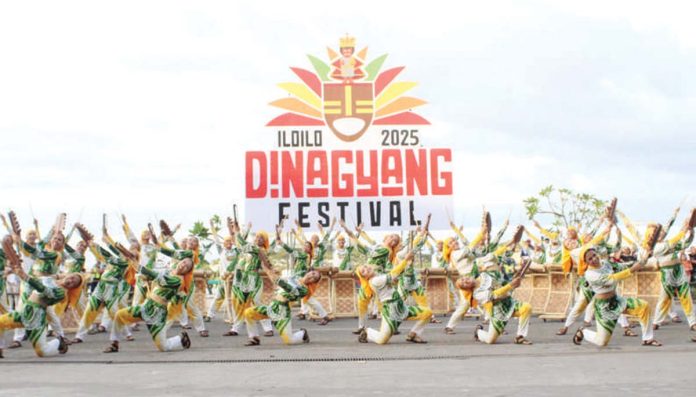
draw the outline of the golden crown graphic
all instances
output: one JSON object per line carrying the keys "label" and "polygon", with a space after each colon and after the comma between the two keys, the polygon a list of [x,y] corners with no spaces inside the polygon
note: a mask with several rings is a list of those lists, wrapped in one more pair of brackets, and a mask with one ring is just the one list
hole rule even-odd
{"label": "golden crown graphic", "polygon": [[[266,126],[326,126],[341,140],[351,142],[360,138],[371,125],[385,126],[394,125],[427,125],[431,123],[411,110],[425,104],[424,100],[404,95],[408,91],[416,86],[416,82],[394,81],[404,68],[403,66],[382,70],[387,54],[367,62],[367,46],[353,55],[347,58],[331,48],[327,48],[329,63],[311,55],[308,56],[315,72],[295,67],[290,68],[301,81],[282,83],[278,86],[288,92],[290,96],[271,102],[271,105],[288,111],[270,121]],[[355,48],[355,38],[347,34],[338,40],[341,48]]]}
{"label": "golden crown graphic", "polygon": [[340,38],[339,42],[339,46],[340,48],[344,48],[348,47],[349,48],[353,48],[355,47],[356,39],[353,37],[347,35],[344,37]]}

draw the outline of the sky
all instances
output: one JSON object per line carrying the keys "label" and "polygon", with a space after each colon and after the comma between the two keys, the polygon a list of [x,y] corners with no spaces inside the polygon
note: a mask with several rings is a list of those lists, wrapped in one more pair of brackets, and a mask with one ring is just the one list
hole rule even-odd
{"label": "sky", "polygon": [[127,213],[136,228],[160,217],[187,225],[215,213],[230,214],[233,201],[243,205],[243,151],[256,147],[266,122],[279,113],[267,103],[284,95],[276,83],[295,80],[289,66],[311,68],[305,54],[324,55],[326,46],[336,47],[338,38],[349,32],[374,55],[388,53],[387,66],[407,66],[401,77],[419,83],[412,94],[429,102],[418,112],[432,122],[428,145],[453,147],[455,168],[455,216],[458,222],[477,223],[482,205],[490,209],[496,222],[510,213],[512,222],[524,222],[523,200],[550,184],[593,194],[603,198],[618,197],[621,208],[637,220],[665,220],[675,205],[696,206],[696,26],[693,22],[696,6],[694,2],[588,1],[415,1],[352,1],[346,10],[337,2],[304,1],[220,2],[207,1],[9,2],[0,3],[0,209],[14,209],[27,225],[32,214],[48,226],[59,211],[69,212],[69,222],[80,220],[97,228],[101,214]]}

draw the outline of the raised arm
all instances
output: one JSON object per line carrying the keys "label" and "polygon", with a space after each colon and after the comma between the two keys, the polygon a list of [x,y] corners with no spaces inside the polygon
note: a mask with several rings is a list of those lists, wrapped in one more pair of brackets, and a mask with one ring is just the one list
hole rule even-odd
{"label": "raised arm", "polygon": [[641,241],[641,237],[638,232],[630,218],[629,218],[622,212],[618,210],[616,212],[619,216],[620,220],[623,222],[626,227],[627,230],[630,234],[631,240],[632,238],[635,242],[639,242]]}
{"label": "raised arm", "polygon": [[129,241],[137,241],[137,238],[133,232],[127,221],[126,216],[122,214],[121,216],[122,222],[122,226],[124,233],[126,237]]}
{"label": "raised arm", "polygon": [[415,255],[413,250],[410,250],[401,262],[400,262],[395,266],[393,267],[389,273],[392,278],[396,278],[397,277],[405,270],[408,265],[413,259]]}
{"label": "raised arm", "polygon": [[539,230],[541,234],[547,237],[552,240],[555,240],[559,238],[560,233],[558,232],[553,232],[547,229],[542,227],[536,220],[532,220],[535,227]]}
{"label": "raised arm", "polygon": [[468,245],[468,240],[460,228],[455,225],[454,222],[450,221],[449,224],[451,228],[460,240],[463,246],[464,245]]}

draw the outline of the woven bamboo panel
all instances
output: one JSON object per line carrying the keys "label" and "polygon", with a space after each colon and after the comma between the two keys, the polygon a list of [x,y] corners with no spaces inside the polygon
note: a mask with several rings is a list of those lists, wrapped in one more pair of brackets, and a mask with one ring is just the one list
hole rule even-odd
{"label": "woven bamboo panel", "polygon": [[332,277],[333,289],[332,287],[333,297],[333,315],[336,317],[357,317],[357,296],[358,288],[352,272],[347,271],[343,272],[340,272]]}
{"label": "woven bamboo panel", "polygon": [[206,305],[207,281],[205,277],[194,276],[194,284],[195,286],[193,298],[193,303],[197,306],[201,313],[205,313],[207,309]]}
{"label": "woven bamboo panel", "polygon": [[527,278],[531,278],[532,282],[532,292],[530,300],[528,302],[532,305],[533,313],[539,315],[543,314],[549,297],[551,284],[549,274],[532,274],[527,276]]}
{"label": "woven bamboo panel", "polygon": [[552,271],[549,275],[550,289],[543,313],[539,318],[548,319],[561,319],[565,318],[568,309],[572,302],[573,293],[572,292],[575,282],[575,276],[568,277],[561,272]]}
{"label": "woven bamboo panel", "polygon": [[514,299],[518,301],[525,302],[530,302],[533,292],[533,280],[531,276],[523,278],[520,287],[514,290],[513,295]]}
{"label": "woven bamboo panel", "polygon": [[446,272],[442,274],[437,274],[431,273],[426,276],[424,275],[422,279],[424,281],[428,303],[434,314],[447,314],[450,310],[450,299]]}
{"label": "woven bamboo panel", "polygon": [[[331,279],[328,273],[322,271],[322,278],[319,283],[318,286],[313,295],[319,302],[330,316],[332,315],[333,311],[333,306],[331,296],[331,292],[332,288],[331,283]],[[314,318],[314,313],[312,313],[312,314]]]}
{"label": "woven bamboo panel", "polygon": [[646,272],[640,272],[633,276],[637,278],[637,297],[646,300],[651,308],[654,308],[656,304],[662,289],[660,275],[660,271],[650,271]]}

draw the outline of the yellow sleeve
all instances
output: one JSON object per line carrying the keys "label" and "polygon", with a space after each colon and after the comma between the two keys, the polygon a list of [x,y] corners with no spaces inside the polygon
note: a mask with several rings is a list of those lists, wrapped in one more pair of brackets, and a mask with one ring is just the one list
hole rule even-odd
{"label": "yellow sleeve", "polygon": [[365,231],[361,231],[361,232],[360,236],[364,238],[370,245],[374,245],[376,243]]}
{"label": "yellow sleeve", "polygon": [[306,241],[306,240],[302,231],[302,228],[298,226],[296,230],[295,231],[295,236],[298,241],[304,244]]}
{"label": "yellow sleeve", "polygon": [[404,259],[399,264],[392,268],[390,272],[391,277],[394,278],[398,276],[403,272],[407,265],[408,265],[409,261]]}
{"label": "yellow sleeve", "polygon": [[674,236],[668,240],[669,245],[672,246],[674,245],[681,240],[685,236],[686,232],[686,231],[682,229],[681,231]]}
{"label": "yellow sleeve", "polygon": [[476,247],[481,241],[483,238],[483,231],[480,231],[476,236],[471,242],[469,245],[469,248],[472,249]]}
{"label": "yellow sleeve", "polygon": [[606,230],[601,233],[600,233],[596,236],[592,237],[594,238],[586,245],[591,245],[591,246],[599,244],[602,241],[608,236],[609,232],[609,231]]}
{"label": "yellow sleeve", "polygon": [[610,279],[617,281],[623,280],[629,278],[632,274],[630,269],[625,269],[625,270],[615,273],[609,276]]}
{"label": "yellow sleeve", "polygon": [[508,248],[508,244],[510,243],[504,243],[506,244],[501,244],[493,253],[494,255],[499,256],[503,255]]}
{"label": "yellow sleeve", "polygon": [[455,233],[461,240],[462,242],[467,241],[466,237],[464,235],[459,228],[457,228],[455,224],[451,228]]}
{"label": "yellow sleeve", "polygon": [[529,237],[538,245],[541,244],[541,240],[527,229],[526,227],[524,230],[524,231],[527,235]]}
{"label": "yellow sleeve", "polygon": [[632,239],[628,237],[624,234],[622,234],[622,238],[628,245],[632,245],[635,246],[636,244]]}
{"label": "yellow sleeve", "polygon": [[541,234],[547,237],[552,240],[556,240],[559,236],[559,233],[557,232],[552,232],[542,227],[538,226],[537,227]]}
{"label": "yellow sleeve", "polygon": [[111,236],[107,234],[107,235],[104,236],[105,240],[109,243],[108,244],[116,246],[115,245],[115,243]]}
{"label": "yellow sleeve", "polygon": [[123,226],[122,224],[124,233],[129,240],[137,240],[135,236],[127,222],[124,221]]}
{"label": "yellow sleeve", "polygon": [[494,298],[497,298],[506,294],[507,294],[513,289],[511,284],[508,284],[504,286],[493,291],[493,294]]}
{"label": "yellow sleeve", "polygon": [[617,211],[618,214],[622,222],[625,224],[626,228],[631,235],[631,236],[634,240],[635,241],[639,241],[642,239],[641,238],[632,222],[626,215],[619,211]]}
{"label": "yellow sleeve", "polygon": [[[414,247],[419,245],[421,241],[424,237],[424,233],[420,233],[414,237],[413,245]],[[423,244],[427,244],[428,243],[427,236],[426,234],[425,237],[425,243]]]}
{"label": "yellow sleeve", "polygon": [[103,263],[105,262],[105,258],[103,257],[99,251],[95,246],[94,243],[90,243],[89,246],[89,248],[93,255],[94,255],[98,262],[102,262]]}

